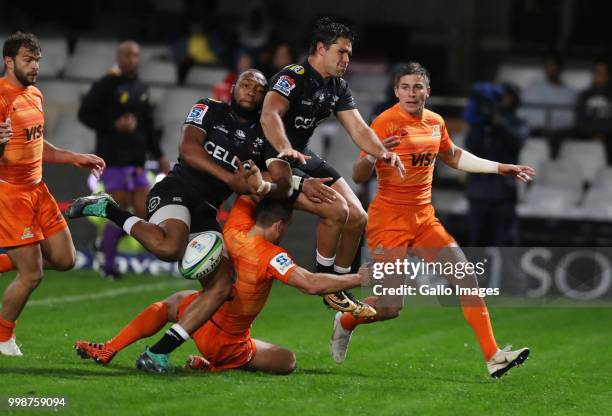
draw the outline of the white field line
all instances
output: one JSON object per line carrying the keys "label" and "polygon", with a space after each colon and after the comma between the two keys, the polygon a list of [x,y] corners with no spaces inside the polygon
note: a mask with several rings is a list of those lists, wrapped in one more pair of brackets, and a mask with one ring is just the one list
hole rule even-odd
{"label": "white field line", "polygon": [[117,297],[122,295],[160,290],[165,288],[186,286],[193,282],[177,279],[172,281],[140,285],[121,288],[111,289],[99,292],[79,295],[56,297],[54,297],[32,300],[27,303],[27,306],[49,306],[57,304],[74,303]]}

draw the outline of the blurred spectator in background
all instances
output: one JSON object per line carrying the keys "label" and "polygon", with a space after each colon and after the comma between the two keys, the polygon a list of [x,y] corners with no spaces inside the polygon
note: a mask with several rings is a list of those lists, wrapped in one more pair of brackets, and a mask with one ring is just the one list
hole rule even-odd
{"label": "blurred spectator in background", "polygon": [[232,87],[235,83],[238,77],[238,74],[242,73],[248,69],[251,69],[255,67],[252,56],[247,51],[239,51],[234,67],[229,71],[224,80],[218,82],[214,84],[212,92],[213,98],[229,104],[231,100],[232,91]]}
{"label": "blurred spectator in background", "polygon": [[[490,83],[480,83],[475,86],[464,112],[464,118],[469,127],[466,137],[466,149],[477,156],[510,164],[517,164],[520,150],[528,136],[528,128],[526,122],[516,115],[520,102],[520,92],[517,87],[509,84],[498,85]],[[517,187],[515,178],[497,175],[469,174],[466,190],[469,203],[469,245],[474,246],[515,246],[518,242],[518,221],[516,212],[517,196]]]}
{"label": "blurred spectator in background", "polygon": [[190,68],[194,65],[214,65],[219,63],[218,56],[222,48],[204,29],[203,24],[195,23],[190,26],[190,33],[185,37],[178,40],[173,46],[173,50],[178,67],[178,73],[179,83],[183,84]]}
{"label": "blurred spectator in background", "polygon": [[597,61],[593,68],[593,83],[591,87],[580,94],[576,104],[576,133],[580,138],[600,140],[604,142],[606,149],[608,164],[612,164],[612,88],[609,81],[609,64],[604,61]]}
{"label": "blurred spectator in background", "polygon": [[264,4],[260,1],[251,1],[246,10],[242,20],[237,29],[237,33],[240,46],[255,55],[262,49],[266,47],[270,42],[272,33],[272,27],[268,12]]}
{"label": "blurred spectator in background", "polygon": [[525,87],[522,96],[522,102],[524,106],[519,114],[525,119],[533,134],[546,136],[550,139],[553,158],[557,154],[561,141],[574,126],[574,108],[576,100],[576,91],[564,85],[561,79],[561,75],[563,68],[563,62],[561,56],[556,53],[550,53],[544,57],[544,79],[535,81]]}
{"label": "blurred spectator in background", "polygon": [[285,42],[281,42],[274,47],[273,52],[271,58],[271,62],[267,65],[264,63],[259,63],[259,65],[266,76],[268,78],[279,72],[284,68],[289,65],[297,61],[297,59],[290,44]]}
{"label": "blurred spectator in background", "polygon": [[[117,65],[105,76],[94,84],[83,99],[78,115],[80,121],[96,132],[96,154],[106,161],[107,167],[101,177],[106,191],[125,209],[133,207],[135,215],[144,218],[146,197],[150,185],[144,168],[147,152],[160,162],[160,170],[167,174],[170,164],[162,154],[159,144],[159,133],[154,129],[153,112],[147,87],[138,80],[138,69],[140,57],[140,49],[138,43],[131,41],[124,41],[117,49]],[[120,276],[115,264],[118,243],[123,234],[121,229],[110,222],[105,227],[100,247],[106,256],[102,272],[104,277],[115,278]]]}

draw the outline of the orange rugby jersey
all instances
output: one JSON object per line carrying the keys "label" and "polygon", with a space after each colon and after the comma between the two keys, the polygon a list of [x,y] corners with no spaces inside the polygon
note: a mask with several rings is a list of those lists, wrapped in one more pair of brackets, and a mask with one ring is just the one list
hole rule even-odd
{"label": "orange rugby jersey", "polygon": [[[415,117],[405,112],[397,104],[379,115],[371,125],[380,140],[393,136],[400,136],[400,144],[392,150],[397,153],[405,167],[406,173],[403,180],[395,169],[390,167],[382,161],[377,161],[376,170],[378,181],[378,191],[376,198],[382,202],[394,205],[423,205],[431,203],[431,193],[433,174],[436,157],[439,152],[445,152],[452,148],[452,142],[448,134],[443,118],[430,110],[424,109],[422,118]],[[361,152],[361,157],[365,157],[365,153]]]}
{"label": "orange rugby jersey", "polygon": [[11,120],[13,133],[10,141],[5,146],[4,154],[0,159],[0,181],[16,184],[34,184],[40,182],[42,175],[43,135],[44,124],[43,101],[43,95],[34,85],[26,88],[20,88],[12,84],[5,78],[0,78],[0,121],[4,122],[9,116]]}
{"label": "orange rugby jersey", "polygon": [[233,299],[224,303],[211,320],[225,331],[232,334],[242,334],[248,331],[251,325],[266,303],[274,278],[286,284],[296,266],[285,250],[259,236],[251,237],[246,235],[255,223],[253,216],[255,208],[255,203],[247,197],[239,197],[236,202],[223,229],[225,244],[236,273],[237,280],[234,286]]}

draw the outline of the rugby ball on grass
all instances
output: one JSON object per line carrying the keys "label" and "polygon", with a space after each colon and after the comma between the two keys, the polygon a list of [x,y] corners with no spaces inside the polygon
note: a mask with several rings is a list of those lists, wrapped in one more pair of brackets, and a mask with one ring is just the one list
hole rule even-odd
{"label": "rugby ball on grass", "polygon": [[219,232],[211,231],[207,231],[198,235],[189,242],[184,255],[179,264],[179,271],[184,278],[192,280],[197,280],[206,277],[214,272],[220,263],[222,258],[223,248],[223,241],[222,236]]}

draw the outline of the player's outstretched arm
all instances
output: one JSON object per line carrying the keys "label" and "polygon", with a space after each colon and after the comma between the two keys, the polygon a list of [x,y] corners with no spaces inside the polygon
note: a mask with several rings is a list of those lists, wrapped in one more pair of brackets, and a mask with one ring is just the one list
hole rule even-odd
{"label": "player's outstretched arm", "polygon": [[282,118],[287,112],[290,106],[290,101],[274,92],[268,92],[265,97],[261,114],[261,123],[265,137],[270,143],[279,153],[279,157],[287,157],[298,161],[302,164],[305,164],[308,157],[299,152],[293,148],[287,136],[283,123]]}
{"label": "player's outstretched arm", "polygon": [[59,148],[45,140],[43,147],[43,163],[62,164],[70,164],[83,169],[91,170],[93,175],[99,178],[105,168],[105,164],[104,160],[97,156],[92,154],[82,154]]}
{"label": "player's outstretched arm", "polygon": [[350,136],[355,144],[362,150],[376,159],[381,159],[390,166],[395,168],[401,177],[405,174],[405,170],[403,164],[398,156],[393,152],[387,150],[372,128],[367,125],[357,109],[336,112],[336,116]]}
{"label": "player's outstretched arm", "polygon": [[522,181],[527,182],[531,181],[536,174],[535,170],[531,166],[519,165],[505,164],[480,158],[457,146],[453,145],[449,151],[439,153],[438,157],[450,167],[470,173],[486,173],[499,174],[505,176],[513,176]]}
{"label": "player's outstretched arm", "polygon": [[[353,166],[352,177],[353,181],[357,184],[361,184],[366,183],[370,179],[375,166],[377,159],[370,155],[363,156],[355,161]],[[387,150],[393,150],[400,142],[400,138],[397,136],[391,136],[381,141]]]}
{"label": "player's outstretched arm", "polygon": [[295,287],[308,294],[315,295],[333,293],[358,286],[362,283],[360,275],[356,274],[337,275],[322,273],[312,273],[305,269],[298,266],[292,272],[287,282],[291,286]]}

